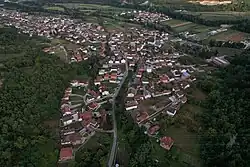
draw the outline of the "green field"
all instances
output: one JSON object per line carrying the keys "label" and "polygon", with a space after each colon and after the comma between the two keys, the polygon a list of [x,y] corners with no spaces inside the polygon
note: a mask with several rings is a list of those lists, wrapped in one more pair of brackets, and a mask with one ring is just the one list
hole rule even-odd
{"label": "green field", "polygon": [[56,3],[63,6],[64,6],[68,8],[77,8],[89,10],[100,10],[100,9],[102,10],[117,11],[131,10],[133,9],[121,8],[105,5],[91,4],[75,3]]}
{"label": "green field", "polygon": [[173,19],[168,20],[161,23],[164,25],[168,25],[172,27],[177,27],[179,25],[192,23],[190,22],[189,22],[181,20]]}

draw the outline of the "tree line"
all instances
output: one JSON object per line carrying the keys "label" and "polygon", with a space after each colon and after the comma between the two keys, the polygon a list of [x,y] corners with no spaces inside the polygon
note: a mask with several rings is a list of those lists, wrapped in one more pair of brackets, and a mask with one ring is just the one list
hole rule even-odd
{"label": "tree line", "polygon": [[214,73],[214,77],[204,76],[199,85],[202,90],[208,92],[208,98],[202,105],[205,109],[202,120],[201,154],[202,158],[204,159],[207,166],[212,166],[217,167],[221,166],[230,167],[246,167],[250,162],[250,126],[249,112],[250,104],[249,102],[250,98],[250,81],[249,83],[250,75],[249,67],[250,59],[250,54],[249,51],[232,59],[230,65]]}

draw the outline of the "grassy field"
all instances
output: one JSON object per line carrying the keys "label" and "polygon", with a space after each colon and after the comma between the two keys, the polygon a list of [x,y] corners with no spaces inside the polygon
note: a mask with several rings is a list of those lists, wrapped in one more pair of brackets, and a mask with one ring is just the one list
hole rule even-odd
{"label": "grassy field", "polygon": [[186,104],[180,109],[178,113],[174,118],[174,125],[171,126],[167,128],[162,131],[166,136],[170,136],[172,137],[174,141],[174,145],[173,154],[174,155],[178,156],[178,161],[181,162],[187,163],[193,166],[201,166],[200,154],[199,141],[199,137],[197,133],[197,131],[199,127],[199,121],[196,117],[201,113],[202,109],[199,107],[194,105],[188,104]]}
{"label": "grassy field", "polygon": [[64,11],[64,8],[57,6],[45,6],[42,8],[49,10],[60,11]]}
{"label": "grassy field", "polygon": [[227,55],[230,56],[239,55],[245,50],[232,48],[217,47],[214,47],[211,49],[217,50],[220,56],[221,55]]}
{"label": "grassy field", "polygon": [[183,25],[189,24],[192,22],[189,22],[181,20],[173,19],[168,20],[161,23],[164,25],[168,25],[172,27],[177,27]]}
{"label": "grassy field", "polygon": [[105,5],[91,4],[75,3],[58,3],[56,4],[62,5],[68,8],[78,8],[82,9],[97,10],[102,10],[117,11],[131,10],[133,9],[121,8],[116,7]]}

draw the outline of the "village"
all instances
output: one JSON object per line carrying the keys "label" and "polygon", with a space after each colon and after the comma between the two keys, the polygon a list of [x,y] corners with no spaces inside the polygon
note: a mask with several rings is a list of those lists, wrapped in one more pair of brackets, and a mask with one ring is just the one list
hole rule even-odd
{"label": "village", "polygon": [[[110,33],[105,32],[103,27],[92,23],[84,23],[78,20],[71,19],[64,16],[41,16],[31,15],[27,13],[3,10],[0,13],[0,20],[7,26],[13,26],[22,32],[29,34],[31,36],[36,35],[45,37],[49,39],[63,39],[76,45],[74,49],[65,51],[68,58],[66,63],[75,63],[87,60],[94,55],[98,55],[102,60],[101,66],[92,83],[89,79],[81,80],[72,80],[66,89],[64,95],[61,100],[60,141],[61,148],[60,152],[59,163],[65,162],[74,159],[75,152],[87,143],[96,132],[110,133],[114,133],[113,125],[106,119],[111,119],[112,111],[112,104],[124,81],[127,77],[128,73],[132,73],[132,79],[128,86],[128,90],[126,93],[125,107],[124,111],[129,113],[137,126],[146,128],[145,135],[156,138],[163,149],[170,150],[174,143],[174,139],[170,136],[159,136],[158,132],[161,128],[158,123],[160,117],[174,117],[188,100],[186,93],[196,79],[195,75],[200,71],[196,64],[181,64],[178,59],[186,54],[175,49],[173,49],[171,40],[174,38],[167,33],[154,30],[149,30],[142,28],[131,27],[124,32],[120,31],[114,31]],[[142,21],[147,19],[154,18],[155,22],[161,18],[155,15],[147,14],[142,15],[140,11],[137,17],[142,17]],[[53,47],[44,48],[44,52],[54,54]],[[167,16],[162,19],[169,19]]]}

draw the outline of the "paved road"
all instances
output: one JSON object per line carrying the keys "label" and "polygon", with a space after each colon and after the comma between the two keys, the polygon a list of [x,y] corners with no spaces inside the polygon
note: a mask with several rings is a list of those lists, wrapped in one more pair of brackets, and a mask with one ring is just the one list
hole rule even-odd
{"label": "paved road", "polygon": [[115,101],[120,90],[123,85],[125,80],[126,80],[128,73],[128,66],[126,62],[126,71],[123,78],[122,82],[121,82],[119,87],[115,93],[113,97],[112,110],[113,127],[114,132],[113,135],[113,142],[111,150],[109,155],[108,166],[109,167],[113,167],[113,163],[114,163],[116,157],[117,143],[117,124],[115,116]]}

